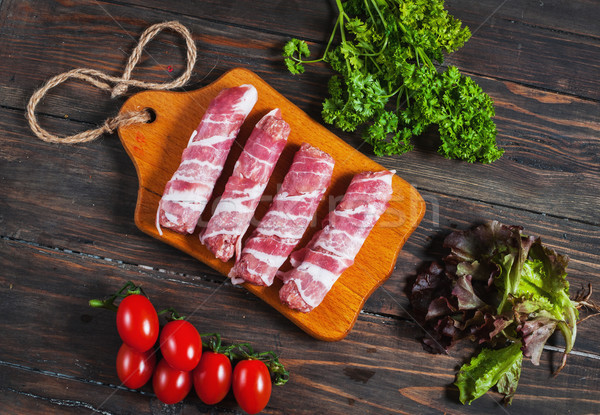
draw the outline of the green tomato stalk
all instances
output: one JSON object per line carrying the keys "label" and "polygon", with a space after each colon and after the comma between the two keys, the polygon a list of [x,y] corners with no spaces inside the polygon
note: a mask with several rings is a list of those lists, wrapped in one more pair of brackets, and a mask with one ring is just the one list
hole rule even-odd
{"label": "green tomato stalk", "polygon": [[250,343],[237,343],[225,346],[221,341],[221,337],[219,333],[207,333],[201,335],[202,339],[209,339],[207,342],[203,341],[203,347],[209,349],[214,352],[223,354],[233,361],[238,360],[259,360],[263,362],[269,370],[274,385],[279,386],[284,385],[289,379],[289,373],[279,359],[276,353],[272,351],[262,352],[261,353],[255,352]]}

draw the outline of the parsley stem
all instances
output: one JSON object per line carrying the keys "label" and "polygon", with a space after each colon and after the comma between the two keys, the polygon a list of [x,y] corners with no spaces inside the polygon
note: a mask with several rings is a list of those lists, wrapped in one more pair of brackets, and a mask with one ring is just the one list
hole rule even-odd
{"label": "parsley stem", "polygon": [[385,19],[382,13],[375,0],[371,0],[371,2],[375,8],[375,9],[379,15],[381,21],[385,29],[386,28],[387,30],[387,24]]}
{"label": "parsley stem", "polygon": [[[366,53],[358,54],[358,56],[363,56],[368,57],[377,56],[381,55],[387,46],[389,38],[389,36],[386,36],[384,40],[383,45],[380,47],[378,52]],[[370,50],[373,50],[371,47]]]}
{"label": "parsley stem", "polygon": [[325,51],[323,53],[323,57],[320,59],[322,60],[326,59],[327,54],[332,43],[338,28],[339,28],[340,32],[343,30],[341,26],[342,25],[341,16],[341,12],[337,19],[333,30],[328,41]]}
{"label": "parsley stem", "polygon": [[[346,41],[344,29],[344,17],[348,17],[345,12],[342,5],[341,0],[336,0],[337,7],[339,12],[338,19],[336,24],[339,25],[342,42]],[[334,31],[335,33],[335,28]]]}
{"label": "parsley stem", "polygon": [[364,4],[367,11],[370,17],[371,21],[376,21],[372,13],[371,9],[369,5],[369,0],[364,0]]}
{"label": "parsley stem", "polygon": [[[343,45],[346,41],[346,38],[344,28],[344,18],[349,19],[348,15],[345,13],[341,0],[336,0],[336,4],[339,12],[337,24],[339,25],[341,39]],[[350,64],[348,60],[345,61],[348,73],[351,73],[352,70]]]}
{"label": "parsley stem", "polygon": [[403,85],[402,85],[397,88],[391,93],[386,95],[381,95],[382,98],[384,98],[388,99],[394,96],[400,92],[404,87]]}

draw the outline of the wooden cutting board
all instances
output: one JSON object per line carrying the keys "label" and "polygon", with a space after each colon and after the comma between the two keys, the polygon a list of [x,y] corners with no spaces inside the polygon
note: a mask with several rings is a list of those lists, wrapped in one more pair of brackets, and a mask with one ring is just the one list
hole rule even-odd
{"label": "wooden cutting board", "polygon": [[[215,199],[220,195],[247,138],[258,120],[273,108],[280,108],[284,119],[291,125],[291,134],[255,214],[255,219],[246,236],[251,232],[266,211],[292,161],[294,154],[303,142],[307,142],[329,153],[336,161],[331,185],[318,208],[315,218],[297,247],[305,245],[320,226],[321,221],[340,200],[353,175],[366,170],[380,171],[384,168],[347,144],[311,118],[252,72],[244,69],[233,69],[208,86],[191,92],[166,92],[148,91],[135,94],[124,103],[121,113],[148,108],[155,112],[155,120],[150,123],[119,128],[119,135],[123,145],[135,165],[139,180],[139,187],[135,217],[136,227],[149,235],[175,247],[208,265],[224,275],[228,274],[234,260],[224,263],[217,259],[199,242],[198,229],[191,235],[183,235],[164,229],[161,237],[155,226],[156,210],[165,185],[179,166],[182,152],[186,146],[192,132],[198,125],[210,101],[224,88],[253,83],[258,92],[258,101],[244,124],[234,145],[202,219],[206,223],[216,205]],[[282,283],[278,280],[270,287],[261,287],[245,284],[245,288],[266,302],[310,335],[321,340],[334,341],[342,339],[350,332],[365,301],[391,274],[402,246],[421,221],[425,211],[425,203],[417,191],[407,182],[395,175],[393,179],[393,194],[389,207],[374,227],[356,258],[354,265],[344,272],[322,303],[310,313],[302,313],[292,310],[281,304],[277,293]],[[289,269],[287,261],[282,270]]]}

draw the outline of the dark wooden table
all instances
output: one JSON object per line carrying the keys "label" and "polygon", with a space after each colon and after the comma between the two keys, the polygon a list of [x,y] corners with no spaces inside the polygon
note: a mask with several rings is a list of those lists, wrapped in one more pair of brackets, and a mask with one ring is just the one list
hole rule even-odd
{"label": "dark wooden table", "polygon": [[[589,282],[600,287],[600,177],[600,5],[594,1],[527,0],[523,1],[477,0],[447,1],[447,8],[474,31],[466,46],[446,60],[474,78],[495,101],[499,144],[507,153],[491,166],[446,160],[437,154],[434,134],[425,135],[414,152],[398,157],[376,158],[366,144],[359,149],[415,186],[427,202],[427,215],[403,249],[391,278],[369,298],[352,332],[343,341],[331,343],[314,340],[256,297],[237,287],[194,259],[138,231],[133,221],[138,183],[134,168],[116,135],[74,146],[43,143],[32,134],[24,117],[29,96],[50,77],[73,68],[88,66],[118,76],[142,31],[152,23],[176,19],[192,30],[200,55],[187,91],[204,86],[235,66],[251,69],[318,121],[329,69],[314,65],[303,77],[291,77],[282,66],[281,47],[292,35],[307,39],[315,51],[323,48],[336,16],[333,1],[176,1],[138,0],[100,1],[0,0],[0,394],[0,414],[94,413],[109,414],[240,413],[231,395],[215,407],[204,406],[193,393],[182,403],[170,408],[159,403],[148,385],[138,392],[121,387],[113,364],[120,342],[111,312],[88,308],[88,299],[109,294],[128,280],[137,281],[157,304],[176,305],[183,315],[199,308],[189,319],[203,332],[220,332],[227,342],[249,341],[259,350],[275,350],[292,373],[288,385],[275,389],[265,413],[290,414],[427,414],[458,413],[481,414],[600,414],[600,319],[591,319],[580,325],[575,350],[560,376],[551,376],[560,360],[560,338],[553,336],[537,367],[526,360],[515,402],[505,409],[493,392],[467,406],[460,405],[453,381],[457,369],[474,349],[466,343],[448,355],[429,355],[420,346],[421,331],[412,319],[405,289],[418,267],[443,254],[440,241],[449,232],[493,219],[524,226],[526,233],[541,236],[545,244],[570,257],[569,277],[574,292]],[[125,98],[111,100],[105,92],[75,80],[52,91],[37,110],[43,127],[62,135],[92,128],[117,112]],[[185,45],[175,34],[163,33],[149,47],[133,77],[160,83],[183,70]],[[359,136],[332,130],[355,148],[362,144]]]}

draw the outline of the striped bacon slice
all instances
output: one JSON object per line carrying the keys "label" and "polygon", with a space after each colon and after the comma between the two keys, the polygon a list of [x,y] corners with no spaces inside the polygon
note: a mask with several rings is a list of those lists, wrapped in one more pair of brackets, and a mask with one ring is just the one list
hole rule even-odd
{"label": "striped bacon slice", "polygon": [[229,260],[236,253],[240,254],[242,238],[249,225],[278,159],[286,143],[290,130],[289,124],[283,120],[279,109],[274,109],[262,118],[256,125],[246,143],[243,151],[235,165],[232,175],[228,180],[223,194],[205,230],[200,238],[201,242],[218,258],[224,262]]}
{"label": "striped bacon slice", "polygon": [[279,293],[282,302],[292,308],[302,312],[308,312],[319,305],[342,273],[353,264],[356,256],[374,225],[386,209],[392,194],[392,177],[395,171],[385,171],[381,172],[366,172],[358,174],[353,178],[341,202],[324,220],[322,229],[315,234],[307,246],[293,253],[290,258],[293,268],[282,276],[284,283]]}
{"label": "striped bacon slice", "polygon": [[296,153],[292,164],[285,178],[268,211],[250,237],[246,240],[241,254],[229,274],[234,284],[246,281],[256,285],[271,286],[278,270],[288,257],[299,241],[312,220],[317,207],[331,181],[334,164],[334,160],[330,155],[311,145],[304,143]]}
{"label": "striped bacon slice", "polygon": [[232,145],[244,121],[257,101],[257,91],[253,85],[243,85],[223,90],[211,101],[197,129],[192,133],[186,149],[184,149],[179,167],[165,187],[157,212],[156,224],[158,231],[162,235],[161,226],[180,233],[193,233],[198,222],[211,196],[216,182],[222,171]]}

